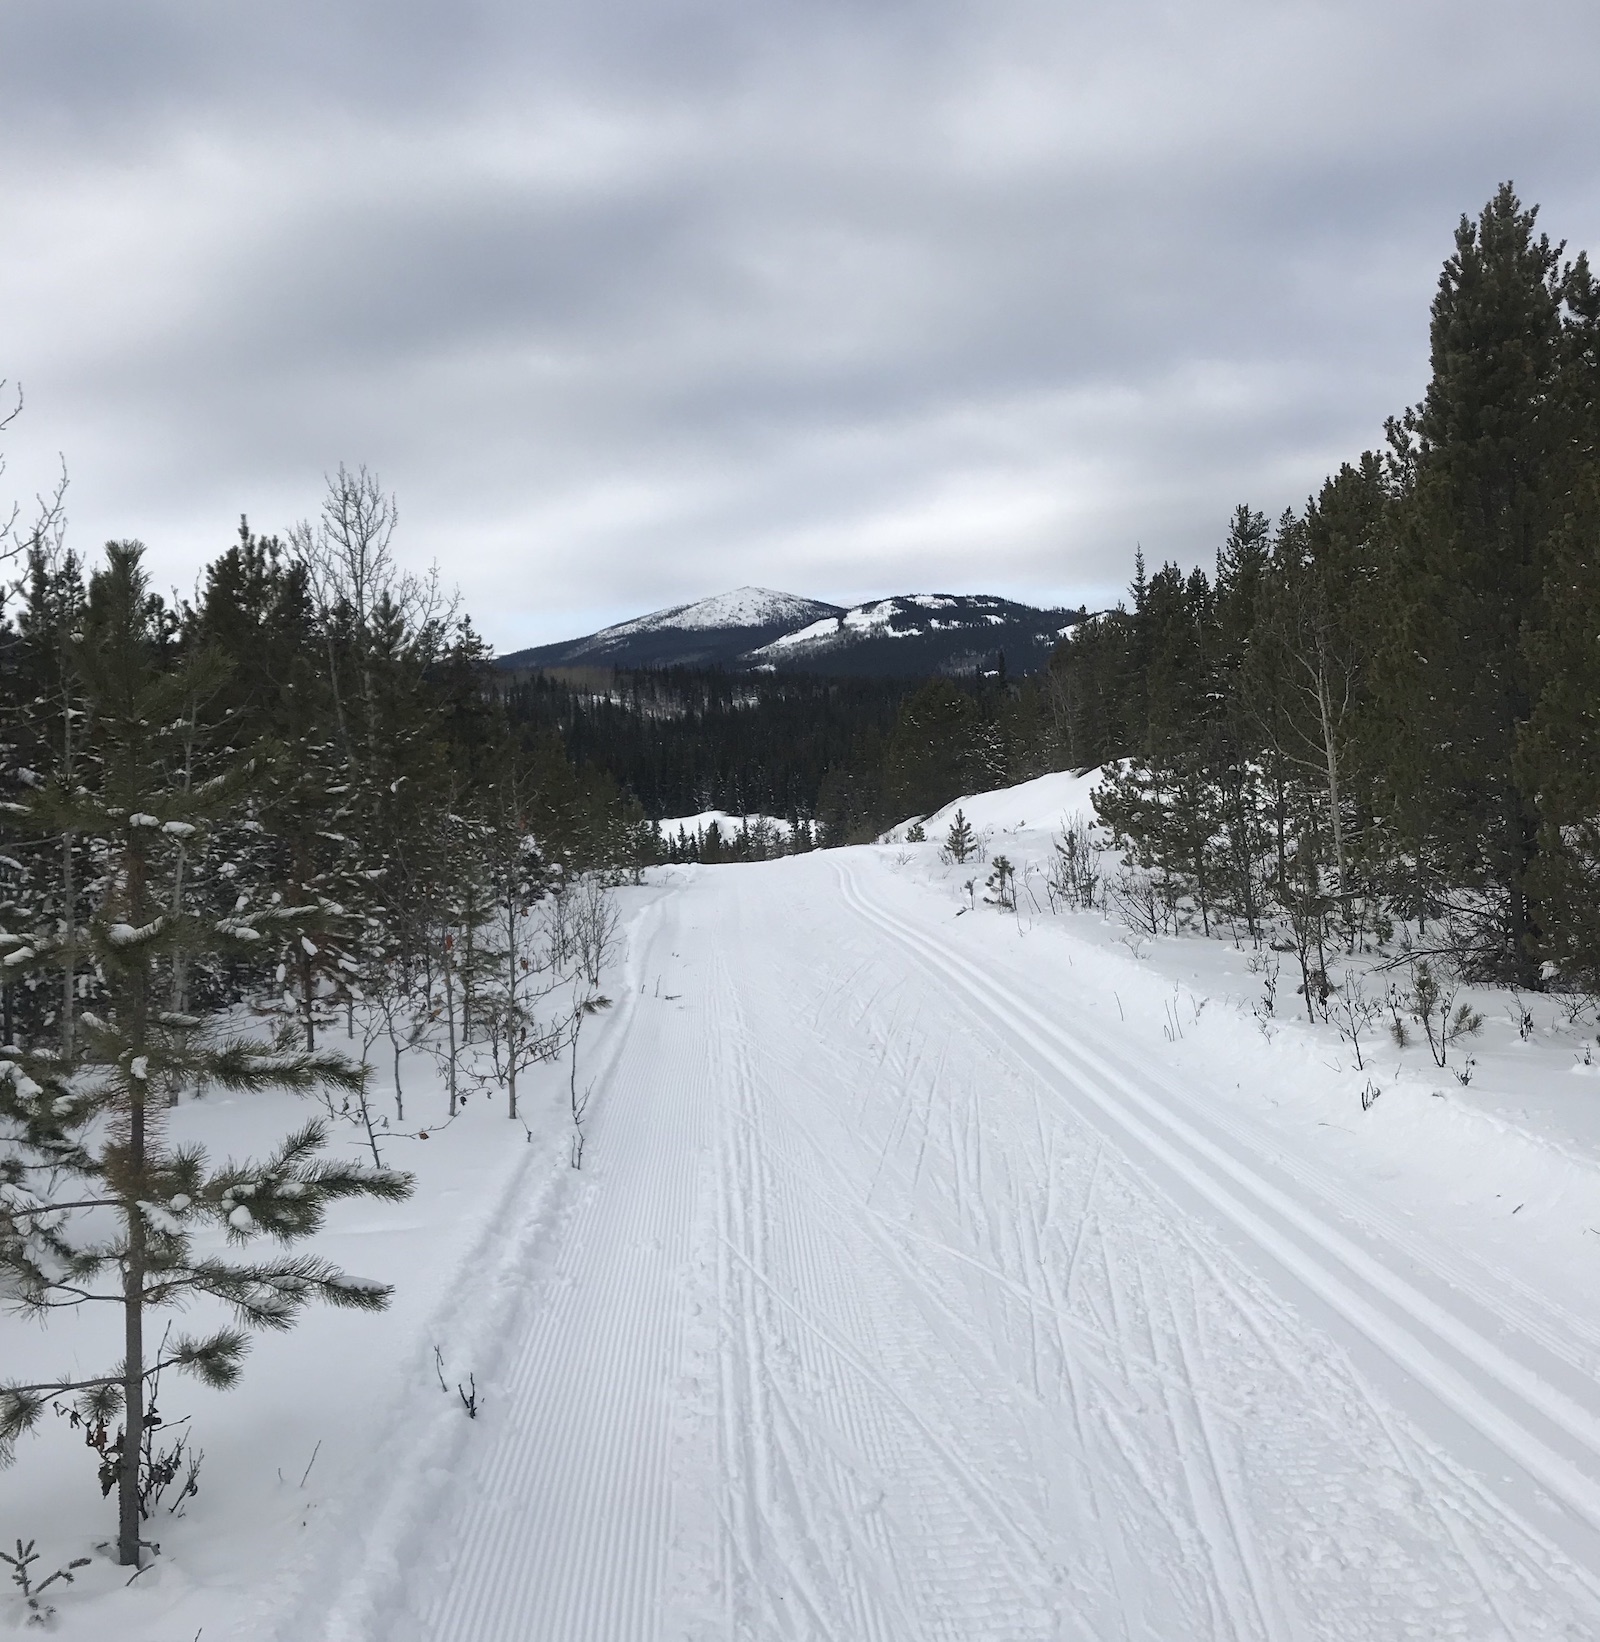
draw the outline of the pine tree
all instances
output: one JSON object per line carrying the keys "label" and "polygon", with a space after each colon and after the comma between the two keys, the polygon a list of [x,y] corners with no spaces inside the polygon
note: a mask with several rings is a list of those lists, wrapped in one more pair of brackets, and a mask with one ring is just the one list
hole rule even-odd
{"label": "pine tree", "polygon": [[[141,1462],[148,1384],[166,1367],[221,1387],[236,1379],[251,1327],[286,1328],[311,1298],[369,1310],[387,1302],[385,1286],[351,1278],[310,1254],[239,1263],[194,1251],[195,1231],[216,1225],[239,1247],[263,1235],[288,1244],[314,1234],[330,1201],[352,1195],[403,1198],[411,1187],[406,1176],[321,1161],[321,1126],[306,1124],[263,1162],[212,1166],[199,1148],[166,1144],[164,1089],[210,1085],[240,1091],[358,1086],[360,1074],[338,1057],[294,1052],[223,1031],[217,1019],[170,1009],[170,975],[178,960],[252,952],[269,940],[276,909],[252,905],[248,892],[221,918],[172,900],[169,887],[177,853],[202,848],[206,828],[237,811],[257,772],[251,759],[218,766],[198,782],[174,779],[172,754],[183,705],[210,687],[225,669],[213,652],[194,652],[167,669],[160,649],[164,627],[149,595],[138,543],[115,543],[90,587],[84,637],[73,657],[89,713],[87,739],[95,786],[57,781],[5,810],[23,836],[92,840],[106,857],[97,904],[85,928],[68,941],[58,925],[0,933],[0,952],[11,973],[27,975],[86,960],[100,978],[96,1008],[78,1017],[72,1053],[8,1045],[0,1054],[0,1269],[18,1304],[38,1316],[92,1299],[116,1303],[122,1315],[123,1362],[104,1374],[0,1387],[0,1458],[55,1397],[78,1395],[81,1415],[102,1427],[120,1417],[121,1436],[107,1447],[118,1495],[118,1556],[126,1566],[140,1563]],[[200,1295],[233,1309],[236,1324],[151,1351],[145,1327],[150,1310],[186,1304]]]}
{"label": "pine tree", "polygon": [[534,952],[531,927],[534,903],[546,893],[551,879],[531,829],[532,778],[524,754],[511,736],[501,750],[490,799],[491,815],[486,839],[497,949],[485,966],[485,1013],[496,1074],[506,1091],[508,1119],[519,1118],[519,1074],[561,1052],[561,1034],[538,1019],[534,1006],[554,985],[550,962]]}
{"label": "pine tree", "polygon": [[963,864],[977,853],[978,846],[975,834],[963,811],[958,807],[947,832],[943,848],[950,859],[958,864]]}
{"label": "pine tree", "polygon": [[1122,768],[1110,770],[1091,801],[1119,847],[1131,851],[1140,866],[1160,873],[1162,897],[1171,911],[1186,897],[1191,899],[1209,934],[1216,877],[1215,843],[1222,826],[1218,785],[1212,763],[1214,714],[1208,666],[1215,603],[1209,581],[1198,568],[1186,577],[1176,565],[1166,564],[1150,579],[1138,618],[1139,650],[1149,658],[1141,694],[1148,714],[1133,755]]}
{"label": "pine tree", "polygon": [[902,704],[887,748],[883,774],[884,798],[895,818],[934,811],[961,794],[993,785],[996,761],[983,710],[973,692],[946,678],[929,680]]}
{"label": "pine tree", "polygon": [[1540,695],[1518,748],[1518,768],[1525,789],[1536,795],[1540,830],[1538,853],[1528,878],[1538,911],[1538,958],[1551,968],[1554,985],[1600,998],[1600,641],[1600,562],[1593,545],[1600,536],[1600,438],[1596,439],[1589,469],[1575,491],[1570,515],[1559,530],[1538,616],[1529,633],[1531,659],[1542,682]]}
{"label": "pine tree", "polygon": [[1016,911],[1015,868],[1007,856],[997,854],[991,864],[991,871],[986,881],[987,894],[985,900],[1005,911]]}
{"label": "pine tree", "polygon": [[1461,960],[1479,972],[1537,987],[1539,938],[1529,891],[1540,843],[1536,802],[1519,778],[1514,754],[1539,692],[1523,637],[1537,611],[1554,529],[1564,511],[1576,448],[1571,369],[1594,346],[1594,288],[1584,258],[1567,265],[1507,183],[1473,222],[1463,217],[1434,299],[1431,329],[1432,377],[1423,404],[1390,426],[1403,494],[1387,592],[1392,614],[1374,668],[1376,719],[1386,738],[1382,775],[1394,824],[1423,886],[1450,912]]}

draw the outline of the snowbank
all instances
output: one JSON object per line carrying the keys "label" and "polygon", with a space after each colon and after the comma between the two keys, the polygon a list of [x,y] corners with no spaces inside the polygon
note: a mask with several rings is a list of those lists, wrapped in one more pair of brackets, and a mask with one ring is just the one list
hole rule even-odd
{"label": "snowbank", "polygon": [[[990,858],[1004,853],[1016,869],[1019,926],[1030,936],[1050,931],[1099,948],[1106,963],[1122,967],[1130,985],[1147,979],[1150,1006],[1160,1012],[1179,990],[1205,1004],[1223,1001],[1227,1013],[1210,1012],[1201,1032],[1222,1032],[1212,1051],[1235,1058],[1241,1038],[1253,1057],[1270,1044],[1275,1065],[1287,1054],[1294,1068],[1283,1073],[1303,1097],[1325,1082],[1312,1069],[1340,1068],[1316,1121],[1343,1123],[1366,1082],[1384,1091],[1415,1090],[1434,1098],[1414,1143],[1448,1148],[1449,1167],[1465,1176],[1505,1166],[1504,1156],[1491,1163],[1484,1155],[1511,1134],[1537,1151],[1580,1162],[1586,1174],[1600,1164],[1600,1048],[1595,1021],[1556,996],[1519,997],[1496,987],[1462,987],[1457,1000],[1482,1013],[1482,1031],[1457,1043],[1445,1068],[1435,1065],[1418,1029],[1404,1049],[1391,1043],[1386,1011],[1366,1029],[1359,1068],[1353,1048],[1330,1023],[1309,1022],[1292,956],[1193,931],[1154,938],[1131,931],[1105,906],[1092,912],[1061,910],[1044,889],[1064,820],[1096,821],[1089,796],[1104,774],[1097,767],[1078,774],[1060,771],[1021,784],[963,796],[923,819],[926,843],[905,845],[910,819],[885,833],[879,843],[898,846],[905,872],[957,903],[972,904],[966,883],[976,875],[979,895]],[[1383,1001],[1392,981],[1404,987],[1410,975],[1393,950],[1334,955],[1333,977],[1354,974],[1369,1000]],[[1558,1160],[1549,1176],[1535,1166],[1517,1189],[1574,1204],[1593,1223],[1593,1208],[1580,1208],[1592,1186],[1576,1192]],[[977,838],[980,856],[959,869],[941,860],[939,851],[957,808],[963,811]],[[1102,871],[1108,878],[1122,864],[1101,829]],[[1533,1022],[1525,1038],[1521,1019],[1524,1007]],[[1397,1121],[1392,1099],[1383,1121]],[[986,921],[997,914],[979,904]]]}
{"label": "snowbank", "polygon": [[[929,841],[942,841],[958,808],[979,835],[1034,836],[1045,842],[1069,819],[1079,817],[1093,823],[1094,817],[1089,795],[1102,778],[1099,766],[1082,772],[1054,772],[1014,786],[966,795],[953,801],[921,821]],[[882,841],[901,843],[914,817],[891,830]]]}

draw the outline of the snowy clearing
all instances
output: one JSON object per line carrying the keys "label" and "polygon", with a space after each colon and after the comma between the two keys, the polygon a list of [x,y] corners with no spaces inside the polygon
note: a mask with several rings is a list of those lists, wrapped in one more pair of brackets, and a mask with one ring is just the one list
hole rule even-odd
{"label": "snowy clearing", "polygon": [[[64,1637],[207,1642],[548,1642],[758,1638],[885,1642],[992,1639],[1565,1638],[1600,1635],[1600,1335],[1590,1304],[1600,1252],[1600,1081],[1580,1075],[1579,1034],[1542,1014],[1532,1042],[1491,1018],[1471,1088],[1393,1048],[1376,1058],[1384,1098],[1362,1111],[1361,1080],[1331,1029],[1256,1019],[1244,956],[1223,943],[1170,939],[1135,950],[1098,917],[1009,915],[970,899],[933,844],[827,851],[754,866],[663,869],[649,888],[621,892],[628,950],[579,1069],[596,1087],[583,1172],[567,1169],[558,1067],[529,1101],[531,1143],[488,1103],[397,1160],[421,1176],[411,1204],[351,1209],[324,1241],[353,1270],[401,1285],[385,1317],[322,1316],[256,1348],[240,1392],[190,1401],[216,1476],[132,1591],[103,1559],[58,1599]],[[51,1567],[89,1547],[65,1536],[87,1478],[74,1442],[50,1432],[5,1479],[4,1536],[37,1535]],[[1082,785],[1055,777],[964,806],[1025,869]],[[210,1100],[179,1109],[211,1145],[244,1147],[284,1116]],[[450,1386],[474,1373],[483,1404],[475,1420],[438,1381],[435,1345]]]}
{"label": "snowy clearing", "polygon": [[741,832],[764,827],[778,840],[788,839],[793,830],[792,824],[785,818],[754,813],[741,815],[713,809],[686,816],[665,818],[655,823],[658,834],[664,842],[670,842],[681,831],[690,839],[701,837],[712,824],[716,824],[724,840],[729,842]]}

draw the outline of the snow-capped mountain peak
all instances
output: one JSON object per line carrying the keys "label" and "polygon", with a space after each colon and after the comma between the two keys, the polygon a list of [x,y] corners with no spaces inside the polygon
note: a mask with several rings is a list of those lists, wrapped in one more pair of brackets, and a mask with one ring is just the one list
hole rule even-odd
{"label": "snow-capped mountain peak", "polygon": [[910,676],[1005,671],[1021,674],[1042,666],[1058,642],[1087,611],[1043,610],[993,595],[920,593],[879,598],[847,609],[779,591],[749,586],[653,612],[582,638],[500,658],[507,667],[725,667],[734,670],[789,671]]}
{"label": "snow-capped mountain peak", "polygon": [[1022,673],[1042,664],[1079,612],[1043,611],[993,595],[920,593],[879,599],[827,616],[772,640],[746,657],[745,664],[768,668],[805,668],[818,671],[874,671],[886,674],[987,671],[997,669],[1003,653],[1012,669]]}
{"label": "snow-capped mountain peak", "polygon": [[832,612],[834,608],[800,596],[753,586],[746,586],[683,605],[668,608],[604,630],[600,636],[671,629],[690,630],[786,627],[816,619],[818,612]]}
{"label": "snow-capped mountain peak", "polygon": [[737,666],[739,657],[794,629],[843,614],[838,606],[775,590],[746,585],[718,595],[652,612],[577,639],[518,652],[500,659],[504,667],[591,666],[651,667],[670,666]]}

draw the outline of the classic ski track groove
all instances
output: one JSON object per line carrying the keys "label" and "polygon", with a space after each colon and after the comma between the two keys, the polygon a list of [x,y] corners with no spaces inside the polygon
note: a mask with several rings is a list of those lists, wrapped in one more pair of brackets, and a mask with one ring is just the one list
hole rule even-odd
{"label": "classic ski track groove", "polygon": [[[826,1449],[830,1432],[845,1439],[872,1476],[895,1480],[914,1503],[918,1529],[912,1545],[941,1544],[968,1563],[975,1535],[1007,1577],[996,1587],[989,1577],[984,1602],[964,1616],[957,1610],[972,1598],[970,1573],[965,1592],[930,1591],[889,1539],[878,1538],[874,1548],[886,1561],[887,1587],[869,1596],[846,1556],[831,1565],[852,1621],[840,1634],[851,1642],[926,1637],[962,1642],[986,1634],[982,1612],[1004,1611],[1009,1593],[1040,1581],[1038,1547],[1017,1539],[1004,1506],[896,1386],[917,1383],[891,1325],[903,1302],[897,1284],[915,1277],[889,1260],[890,1287],[869,1310],[856,1290],[864,1270],[860,1250],[846,1250],[815,1215],[784,1215],[788,1260],[779,1273],[766,1267],[771,1254],[765,1239],[742,1248],[730,1237],[729,1251],[756,1287],[742,1302],[746,1317],[757,1317],[793,1351],[815,1385],[822,1421],[809,1432],[810,1442]],[[736,1156],[744,1159],[723,1172],[745,1217],[729,1216],[724,1223],[736,1234],[765,1226],[766,1204],[784,1191],[780,1179],[803,1181],[814,1192],[817,1184],[760,1121],[756,1091],[764,1085],[749,1062],[750,1037],[731,984],[715,988],[731,1027],[715,1035],[729,1044]],[[764,1635],[788,1633],[768,1591]],[[747,1570],[760,1570],[763,1559],[744,1546],[736,1560]],[[750,1181],[759,1181],[762,1209],[754,1211]],[[886,1043],[880,1066],[890,1066],[899,1052]],[[783,1375],[776,1373],[771,1384],[781,1400]],[[821,1608],[814,1592],[806,1592],[807,1608]],[[763,1158],[758,1167],[749,1150],[758,1142]],[[770,1171],[777,1159],[785,1164],[782,1177]],[[839,1525],[859,1536],[860,1522]],[[736,1511],[733,1520],[751,1521],[751,1513]],[[816,1153],[816,1142],[805,1135],[807,1150]],[[752,1355],[766,1346],[746,1343]],[[746,1610],[761,1606],[747,1595]],[[882,1365],[866,1355],[875,1347]],[[892,1598],[894,1613],[881,1609]]]}
{"label": "classic ski track groove", "polygon": [[[685,1046],[681,1015],[654,1001],[634,1005],[615,1083],[602,1082],[588,1121],[584,1197],[563,1235],[550,1292],[530,1323],[497,1404],[485,1407],[479,1450],[457,1495],[460,1505],[437,1525],[442,1567],[417,1618],[417,1635],[429,1642],[476,1642],[492,1637],[561,1642],[569,1638],[649,1638],[656,1635],[664,1600],[665,1556],[671,1537],[670,1408],[652,1393],[673,1374],[680,1354],[683,1308],[677,1302],[677,1270],[687,1258],[693,1171],[677,1168],[709,1103],[708,1072],[696,1034]],[[630,955],[625,996],[635,1001],[645,953],[673,936],[680,910],[669,899],[652,920],[644,950]],[[654,1039],[655,1054],[640,1054],[640,1034]]]}
{"label": "classic ski track groove", "polygon": [[[1416,1287],[1342,1232],[1254,1172],[1248,1159],[1230,1154],[1192,1125],[1192,1105],[1180,1116],[1137,1085],[1144,1068],[1120,1069],[1107,1051],[1090,1048],[996,983],[957,952],[930,949],[915,928],[869,900],[848,868],[836,867],[842,896],[852,911],[981,1007],[987,1022],[1041,1061],[1127,1134],[1155,1154],[1274,1260],[1290,1270],[1368,1339],[1595,1529],[1600,1527],[1600,1419]],[[1580,1467],[1553,1444],[1562,1441],[1584,1458]],[[1342,1193],[1341,1204],[1355,1214],[1359,1205]],[[1161,1094],[1175,1093],[1162,1080]]]}

